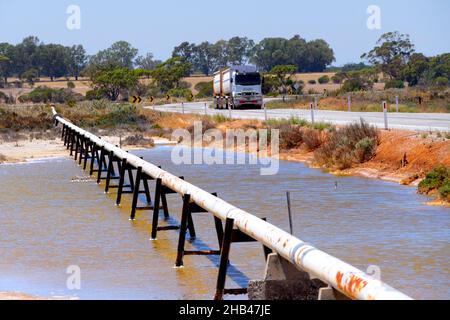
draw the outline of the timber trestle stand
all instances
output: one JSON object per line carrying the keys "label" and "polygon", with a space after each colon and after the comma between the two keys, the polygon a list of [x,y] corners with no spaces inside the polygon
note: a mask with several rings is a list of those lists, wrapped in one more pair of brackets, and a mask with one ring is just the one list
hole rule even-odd
{"label": "timber trestle stand", "polygon": [[[123,194],[132,194],[130,220],[135,220],[136,212],[142,210],[153,210],[152,218],[151,239],[156,240],[158,231],[179,230],[177,253],[175,267],[182,267],[184,255],[216,255],[220,256],[219,268],[214,299],[222,299],[224,294],[247,294],[247,288],[239,288],[229,289],[225,288],[230,249],[232,243],[255,242],[256,240],[235,228],[233,219],[227,218],[223,227],[223,221],[213,215],[219,249],[211,250],[186,250],[185,245],[187,231],[191,241],[197,237],[192,216],[193,213],[206,213],[207,211],[192,201],[189,194],[182,195],[183,204],[180,224],[174,225],[158,226],[160,212],[161,208],[165,219],[169,219],[169,211],[166,195],[178,193],[169,187],[164,185],[161,179],[152,177],[144,173],[141,166],[135,167],[116,155],[113,151],[109,151],[93,142],[89,137],[81,134],[67,125],[63,124],[61,138],[70,154],[84,170],[88,169],[90,175],[97,174],[97,183],[100,184],[105,179],[105,194],[112,189],[117,189],[116,205],[120,205]],[[149,181],[155,180],[155,199],[152,205]],[[144,193],[146,205],[138,207],[139,195]],[[265,259],[271,251],[268,247],[263,246]],[[54,119],[55,126],[59,124],[55,114]],[[117,180],[118,184],[111,184],[112,180]],[[128,184],[124,184],[126,175],[128,179]],[[89,159],[89,168],[86,166]],[[216,192],[211,194],[217,196]],[[135,176],[132,171],[136,171]]]}

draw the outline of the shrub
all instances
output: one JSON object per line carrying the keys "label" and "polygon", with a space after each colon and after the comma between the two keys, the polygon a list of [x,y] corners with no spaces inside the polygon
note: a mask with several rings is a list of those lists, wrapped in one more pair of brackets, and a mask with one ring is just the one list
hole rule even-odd
{"label": "shrub", "polygon": [[449,84],[449,79],[446,77],[440,76],[442,77],[438,77],[433,81],[436,86],[442,86],[442,87],[450,85]]}
{"label": "shrub", "polygon": [[423,194],[427,194],[433,190],[437,190],[443,187],[443,190],[446,197],[448,196],[448,188],[450,188],[450,168],[446,168],[445,166],[441,165],[432,169],[426,176],[418,185],[418,192]]}
{"label": "shrub", "polygon": [[331,81],[335,84],[339,84],[342,83],[342,82],[345,78],[343,74],[342,73],[339,73],[335,74],[335,75],[331,77]]}
{"label": "shrub", "polygon": [[212,97],[213,95],[213,82],[211,81],[207,82],[201,82],[197,83],[194,87],[198,92],[196,96],[198,98]]}
{"label": "shrub", "polygon": [[50,102],[57,103],[66,103],[70,101],[80,101],[84,98],[81,94],[75,93],[69,89],[54,89],[44,86],[39,86],[29,93],[24,95],[22,95],[18,98],[20,102],[46,103]]}
{"label": "shrub", "polygon": [[319,84],[325,84],[329,83],[330,79],[327,75],[323,75],[325,76],[321,76],[318,80]]}
{"label": "shrub", "polygon": [[169,95],[175,97],[186,98],[190,97],[191,93],[191,90],[186,88],[173,88],[175,89],[170,89],[168,92]]}
{"label": "shrub", "polygon": [[313,150],[320,146],[322,142],[321,135],[320,131],[315,129],[305,128],[302,131],[302,138],[308,150]]}
{"label": "shrub", "polygon": [[330,167],[336,167],[340,169],[350,168],[353,163],[361,163],[368,160],[374,155],[378,141],[378,131],[375,127],[371,126],[361,119],[360,123],[354,123],[341,128],[341,129],[331,131],[327,139],[315,153],[315,158],[318,163]]}
{"label": "shrub", "polygon": [[52,128],[52,116],[50,111],[49,113],[49,108],[44,106],[16,107],[12,107],[6,106],[4,107],[0,107],[0,131],[6,131],[11,129],[16,130],[24,129],[31,130],[46,130]]}
{"label": "shrub", "polygon": [[385,85],[384,89],[389,89],[391,88],[400,89],[404,88],[404,82],[401,80],[393,79],[386,82]]}
{"label": "shrub", "polygon": [[362,80],[355,78],[356,79],[352,79],[346,80],[342,86],[341,91],[345,93],[345,92],[349,92],[360,91],[364,89],[364,84],[362,81]]}
{"label": "shrub", "polygon": [[106,98],[106,96],[101,89],[94,89],[86,92],[85,98],[88,100],[99,100],[105,98]]}
{"label": "shrub", "polygon": [[303,141],[303,134],[301,128],[298,126],[286,124],[284,124],[278,128],[280,131],[280,148],[284,150],[295,148],[300,146]]}
{"label": "shrub", "polygon": [[312,79],[307,82],[310,84],[316,84],[316,80]]}
{"label": "shrub", "polygon": [[145,138],[142,134],[136,134],[134,135],[133,135],[126,137],[122,143],[123,143],[123,145],[145,146],[154,146],[154,142],[153,139],[149,138]]}
{"label": "shrub", "polygon": [[447,178],[442,185],[438,190],[438,192],[441,198],[447,201],[450,201],[450,178]]}
{"label": "shrub", "polygon": [[67,88],[70,89],[74,89],[75,87],[75,83],[72,81],[68,81],[67,84]]}

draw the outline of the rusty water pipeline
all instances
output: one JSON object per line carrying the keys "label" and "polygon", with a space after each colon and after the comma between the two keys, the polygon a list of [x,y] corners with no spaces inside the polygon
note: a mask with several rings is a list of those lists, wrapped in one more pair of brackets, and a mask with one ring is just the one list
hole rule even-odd
{"label": "rusty water pipeline", "polygon": [[52,108],[55,121],[65,125],[94,143],[99,147],[103,147],[106,151],[113,152],[115,156],[121,159],[126,159],[127,163],[135,168],[141,167],[143,172],[155,179],[160,178],[163,185],[172,189],[181,195],[189,194],[193,202],[222,220],[229,218],[234,219],[236,228],[268,247],[288,261],[295,265],[297,269],[308,272],[311,276],[315,277],[328,284],[348,297],[361,300],[400,300],[411,299],[410,297],[380,281],[366,274],[360,270],[328,254],[293,236],[279,228],[247,212],[236,207],[217,197],[138,157],[123,150],[76,126],[56,113],[56,109]]}

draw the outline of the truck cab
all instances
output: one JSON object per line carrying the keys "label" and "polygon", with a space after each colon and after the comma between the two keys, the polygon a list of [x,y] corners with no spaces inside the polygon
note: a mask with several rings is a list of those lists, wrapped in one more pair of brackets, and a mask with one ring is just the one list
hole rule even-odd
{"label": "truck cab", "polygon": [[261,75],[254,66],[233,66],[219,71],[214,74],[214,102],[217,108],[234,108],[248,106],[260,108],[263,103],[261,79]]}

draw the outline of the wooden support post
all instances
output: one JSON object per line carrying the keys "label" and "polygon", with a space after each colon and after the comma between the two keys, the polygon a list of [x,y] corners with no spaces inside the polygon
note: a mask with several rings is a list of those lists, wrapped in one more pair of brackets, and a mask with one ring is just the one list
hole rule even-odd
{"label": "wooden support post", "polygon": [[[177,192],[163,185],[162,184],[162,180],[158,178],[156,182],[155,195],[155,202],[153,210],[151,237],[152,240],[155,240],[157,235],[157,231],[168,230],[178,230],[181,226],[168,226],[158,227],[159,213],[159,205],[161,200],[164,215],[165,219],[169,218],[169,214],[166,195],[169,194],[173,194]],[[179,179],[185,179],[182,175]]]}
{"label": "wooden support post", "polygon": [[[224,294],[231,294],[235,295],[240,294],[247,294],[247,288],[233,288],[231,289],[225,288],[226,277],[229,260],[229,255],[231,243],[252,242],[256,242],[256,240],[245,234],[238,229],[233,229],[234,223],[234,219],[227,218],[225,222],[225,230],[223,233],[223,237],[221,245],[220,255],[221,255],[218,275],[216,287],[216,292],[214,300],[221,300]],[[268,254],[272,253],[269,248],[263,245],[264,254],[266,261]],[[264,217],[263,220],[267,220]]]}
{"label": "wooden support post", "polygon": [[140,184],[142,172],[142,168],[140,165],[137,169],[135,183],[134,191],[132,201],[132,206],[130,216],[130,220],[134,220],[135,219],[135,215],[138,197],[138,196],[140,192]]}
{"label": "wooden support post", "polygon": [[91,146],[91,141],[86,138],[85,145],[84,157],[83,162],[83,170],[86,170],[87,163],[87,159],[91,157],[89,154],[89,150]]}
{"label": "wooden support post", "polygon": [[220,260],[218,276],[216,286],[216,292],[213,300],[222,300],[224,295],[226,278],[227,271],[229,259],[229,254],[231,243],[231,239],[233,231],[234,219],[228,218],[227,217],[225,225],[225,229],[221,249],[221,256]]}
{"label": "wooden support post", "polygon": [[[219,250],[185,250],[185,245],[186,233],[189,229],[190,240],[195,239],[196,235],[193,221],[192,217],[192,213],[196,213],[207,212],[207,211],[196,204],[190,201],[190,195],[186,193],[183,197],[183,205],[180,229],[178,244],[177,256],[175,264],[176,267],[179,267],[183,265],[183,255],[219,255],[222,241],[223,234],[223,230],[222,223],[220,219],[214,216],[215,221],[216,231],[218,239],[219,245]],[[215,196],[218,195],[215,193],[211,193]]]}
{"label": "wooden support post", "polygon": [[65,130],[66,130],[66,126],[67,125],[63,124],[61,136],[61,140],[64,140]]}
{"label": "wooden support post", "polygon": [[67,150],[71,149],[73,142],[73,134],[74,130],[70,128],[68,136],[67,140],[68,139],[66,147]]}
{"label": "wooden support post", "polygon": [[[142,167],[138,167],[137,169],[134,187],[132,191],[133,195],[130,216],[130,220],[135,220],[135,215],[137,210],[152,210],[153,208],[151,200],[150,189],[149,190],[148,180],[153,180],[153,178],[149,176],[142,172]],[[145,194],[146,200],[146,205],[141,207],[137,206],[139,194],[143,194],[141,193]],[[144,190],[139,189],[142,181],[144,188]]]}
{"label": "wooden support post", "polygon": [[80,135],[80,145],[79,156],[78,163],[80,166],[84,157],[84,153],[86,148],[85,143],[86,145],[86,137],[84,135]]}
{"label": "wooden support post", "polygon": [[114,153],[113,151],[110,151],[108,155],[108,159],[107,174],[105,184],[105,192],[106,194],[109,190],[109,186],[113,169],[113,165]]}
{"label": "wooden support post", "polygon": [[161,192],[162,180],[159,178],[156,179],[155,195],[155,199],[154,206],[152,223],[151,238],[152,240],[156,240],[158,223],[159,211]]}
{"label": "wooden support post", "polygon": [[91,157],[89,174],[92,175],[93,175],[95,169],[94,168],[95,161],[97,161],[97,165],[99,162],[98,148],[97,145],[94,143],[92,143],[91,146]]}
{"label": "wooden support post", "polygon": [[127,165],[127,161],[126,159],[122,159],[122,162],[120,167],[119,176],[119,182],[117,196],[116,201],[116,205],[120,205],[121,201],[122,194],[123,190],[125,175],[125,173]]}
{"label": "wooden support post", "polygon": [[100,152],[100,160],[98,164],[98,171],[97,180],[97,184],[100,184],[101,180],[102,179],[101,174],[103,170],[102,168],[105,161],[105,151],[104,147],[101,147]]}
{"label": "wooden support post", "polygon": [[[77,160],[77,152],[79,144],[79,135],[76,131],[75,134],[74,139],[75,149],[74,147],[75,154],[74,159]],[[71,154],[72,156],[72,151]]]}
{"label": "wooden support post", "polygon": [[66,127],[64,138],[64,147],[65,145],[67,149],[68,145],[68,140],[69,142],[68,137],[69,139],[71,129],[68,127]]}

